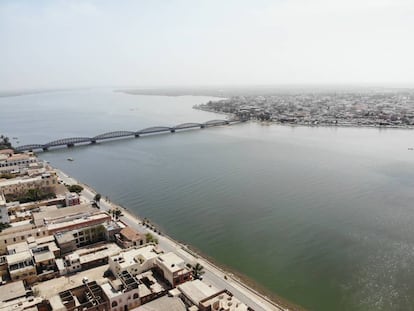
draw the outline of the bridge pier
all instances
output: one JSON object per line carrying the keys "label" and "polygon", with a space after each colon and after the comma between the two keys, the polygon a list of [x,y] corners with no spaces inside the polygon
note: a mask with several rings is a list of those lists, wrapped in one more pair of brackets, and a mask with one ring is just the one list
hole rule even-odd
{"label": "bridge pier", "polygon": [[69,148],[74,147],[74,143],[68,143],[67,146]]}
{"label": "bridge pier", "polygon": [[138,134],[134,134],[135,138],[139,138],[141,136]]}
{"label": "bridge pier", "polygon": [[170,131],[171,133],[175,133],[175,129],[171,129]]}
{"label": "bridge pier", "polygon": [[97,141],[95,140],[91,140],[91,144],[96,144]]}
{"label": "bridge pier", "polygon": [[47,150],[48,152],[48,147],[43,147],[42,150],[46,152]]}
{"label": "bridge pier", "polygon": [[200,129],[203,129],[207,126],[205,124],[201,124],[200,127]]}

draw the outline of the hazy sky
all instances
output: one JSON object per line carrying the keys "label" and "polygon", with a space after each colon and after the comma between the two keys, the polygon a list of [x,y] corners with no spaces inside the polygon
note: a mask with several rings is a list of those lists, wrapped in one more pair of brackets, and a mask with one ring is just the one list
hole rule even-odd
{"label": "hazy sky", "polygon": [[86,86],[169,86],[262,84],[375,83],[414,84],[414,0],[320,0],[228,1],[224,0],[154,1],[40,1],[0,0],[0,89],[54,88]]}

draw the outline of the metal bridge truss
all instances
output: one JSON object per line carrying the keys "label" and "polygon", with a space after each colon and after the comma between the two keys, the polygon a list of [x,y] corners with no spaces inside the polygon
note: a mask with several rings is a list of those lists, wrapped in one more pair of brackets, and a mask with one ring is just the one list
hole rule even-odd
{"label": "metal bridge truss", "polygon": [[66,146],[70,147],[82,143],[95,143],[101,140],[112,139],[131,136],[138,137],[141,135],[150,134],[169,132],[173,133],[180,130],[213,127],[214,126],[228,125],[240,121],[234,120],[212,120],[204,123],[185,123],[177,125],[173,127],[158,126],[146,128],[135,132],[131,131],[116,131],[104,133],[93,137],[74,137],[55,140],[51,142],[44,144],[31,144],[19,146],[15,148],[18,152],[37,150],[47,150],[51,147]]}

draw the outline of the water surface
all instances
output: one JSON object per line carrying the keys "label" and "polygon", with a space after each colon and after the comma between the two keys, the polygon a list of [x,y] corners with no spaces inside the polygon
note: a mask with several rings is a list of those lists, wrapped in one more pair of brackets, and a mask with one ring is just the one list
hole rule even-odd
{"label": "water surface", "polygon": [[[105,196],[156,222],[171,236],[194,246],[218,261],[240,271],[272,291],[311,310],[410,310],[414,308],[414,152],[407,149],[414,146],[414,131],[393,129],[284,127],[249,123],[240,125],[115,141],[71,149],[63,149],[39,154],[42,158],[95,188]],[[208,97],[171,97],[130,95],[104,90],[75,91],[0,98],[0,131],[12,137],[18,136],[20,143],[43,143],[58,138],[76,136],[91,136],[113,130],[136,130],[155,125],[173,125],[185,122],[199,122],[224,117],[191,109],[192,105],[209,101]],[[74,158],[74,162],[67,162],[68,157]]]}

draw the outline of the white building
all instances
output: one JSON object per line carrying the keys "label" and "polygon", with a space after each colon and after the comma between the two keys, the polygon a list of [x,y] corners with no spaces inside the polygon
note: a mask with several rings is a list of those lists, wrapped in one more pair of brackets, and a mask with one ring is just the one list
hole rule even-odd
{"label": "white building", "polygon": [[16,171],[17,172],[27,169],[30,165],[30,164],[37,163],[38,159],[34,156],[26,154],[20,154],[4,155],[2,154],[0,158],[0,173],[8,173]]}
{"label": "white building", "polygon": [[128,272],[133,276],[154,268],[155,259],[160,255],[155,251],[155,247],[153,245],[149,245],[144,247],[132,248],[121,252],[117,255],[109,257],[108,263],[110,269],[114,275],[118,275],[124,271]]}
{"label": "white building", "polygon": [[8,209],[6,205],[6,200],[2,192],[0,192],[0,223],[9,223],[10,221],[10,219],[8,213]]}
{"label": "white building", "polygon": [[156,266],[161,270],[164,277],[170,284],[174,287],[179,284],[183,283],[191,279],[192,275],[191,271],[185,266],[185,261],[174,253],[170,252],[158,257],[155,262]]}

